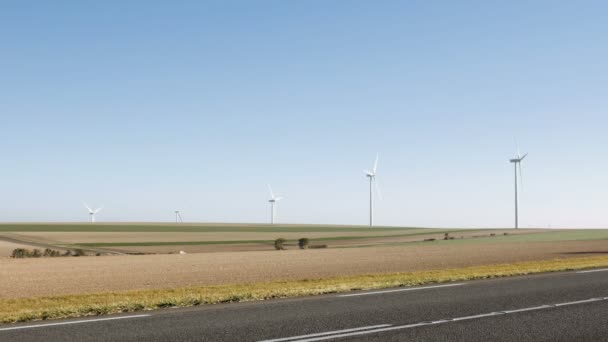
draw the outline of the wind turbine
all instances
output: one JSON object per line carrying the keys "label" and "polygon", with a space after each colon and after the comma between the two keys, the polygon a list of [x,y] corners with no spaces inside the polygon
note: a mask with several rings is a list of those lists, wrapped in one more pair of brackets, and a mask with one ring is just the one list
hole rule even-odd
{"label": "wind turbine", "polygon": [[271,224],[274,224],[276,212],[275,214],[275,205],[278,201],[282,199],[284,197],[275,197],[275,196],[272,189],[270,185],[268,185],[269,193],[270,193],[270,197],[269,201],[271,205]]}
{"label": "wind turbine", "polygon": [[175,217],[176,215],[175,219],[176,223],[183,223],[183,222],[180,211],[179,210],[175,210]]}
{"label": "wind turbine", "polygon": [[[523,181],[522,174],[521,163],[528,154],[527,152],[522,156],[519,149],[519,146],[516,141],[517,153],[517,157],[509,160],[514,164],[515,180],[515,228],[517,229],[519,226],[519,219],[518,215],[519,203],[518,190],[520,186],[523,186]],[[519,182],[518,179],[518,173],[519,175]]]}
{"label": "wind turbine", "polygon": [[378,154],[377,154],[372,171],[364,170],[364,172],[369,179],[370,183],[369,192],[369,210],[370,214],[369,221],[369,226],[372,227],[373,225],[373,195],[374,183],[379,198],[381,199],[381,195],[379,187],[376,179],[378,160]]}
{"label": "wind turbine", "polygon": [[94,210],[92,209],[83,201],[83,203],[85,207],[89,212],[90,217],[90,221],[91,223],[95,223],[95,215],[103,209],[103,205],[100,207]]}

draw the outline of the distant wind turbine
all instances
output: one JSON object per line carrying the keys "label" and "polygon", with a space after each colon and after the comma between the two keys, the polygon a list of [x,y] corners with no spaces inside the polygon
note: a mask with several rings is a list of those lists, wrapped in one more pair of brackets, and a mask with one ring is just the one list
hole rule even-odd
{"label": "distant wind turbine", "polygon": [[183,223],[183,222],[180,211],[179,210],[175,210],[175,219],[176,223]]}
{"label": "distant wind turbine", "polygon": [[[516,141],[517,154],[517,158],[510,159],[510,162],[514,164],[515,180],[515,229],[519,228],[519,219],[518,215],[519,205],[519,199],[518,190],[521,186],[523,189],[523,181],[521,163],[528,154],[527,152],[522,156],[519,149],[519,146]],[[519,176],[519,182],[518,179],[518,174]]]}
{"label": "distant wind turbine", "polygon": [[380,200],[382,198],[380,190],[376,180],[378,160],[378,153],[374,163],[373,169],[370,171],[365,169],[364,172],[369,179],[370,183],[369,190],[369,226],[372,227],[373,225],[373,190],[375,185],[376,191]]}
{"label": "distant wind turbine", "polygon": [[92,209],[83,201],[83,203],[85,207],[88,211],[90,216],[90,221],[91,223],[95,223],[95,215],[103,209],[103,205],[100,207],[94,210]]}
{"label": "distant wind turbine", "polygon": [[275,197],[275,196],[272,189],[270,185],[268,185],[269,193],[270,193],[270,197],[269,201],[271,205],[271,224],[274,224],[275,222],[276,214],[275,205],[276,205],[278,201],[279,201],[284,197]]}

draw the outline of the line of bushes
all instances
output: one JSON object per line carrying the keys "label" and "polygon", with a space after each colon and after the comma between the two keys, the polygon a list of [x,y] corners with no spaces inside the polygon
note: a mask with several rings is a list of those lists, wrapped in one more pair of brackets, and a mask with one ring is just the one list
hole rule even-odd
{"label": "line of bushes", "polygon": [[62,254],[60,251],[47,248],[43,251],[39,249],[33,249],[33,250],[21,248],[16,248],[18,249],[14,249],[11,255],[12,258],[29,258],[52,257],[85,256],[87,255],[85,251],[81,249],[67,250]]}
{"label": "line of bushes", "polygon": [[[310,244],[310,240],[307,238],[300,238],[297,245],[301,249],[312,249],[327,248],[327,244],[319,245]],[[279,238],[274,241],[274,246],[276,250],[286,250],[285,245],[287,241],[287,240],[283,238]]]}

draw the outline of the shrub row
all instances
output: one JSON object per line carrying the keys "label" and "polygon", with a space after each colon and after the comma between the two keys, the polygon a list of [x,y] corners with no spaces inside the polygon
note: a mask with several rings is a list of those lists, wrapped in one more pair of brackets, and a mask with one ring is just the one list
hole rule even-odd
{"label": "shrub row", "polygon": [[[308,249],[308,248],[312,249],[327,248],[327,245],[312,245],[310,244],[310,240],[307,238],[302,238],[298,240],[298,247],[301,249]],[[274,241],[274,246],[276,250],[286,250],[285,246],[284,246],[287,240],[283,238],[279,238]]]}
{"label": "shrub row", "polygon": [[36,258],[43,257],[80,256],[86,256],[85,251],[81,249],[67,250],[63,253],[57,250],[54,250],[47,248],[43,251],[39,249],[35,249],[31,250],[22,248],[14,249],[11,255],[12,258]]}

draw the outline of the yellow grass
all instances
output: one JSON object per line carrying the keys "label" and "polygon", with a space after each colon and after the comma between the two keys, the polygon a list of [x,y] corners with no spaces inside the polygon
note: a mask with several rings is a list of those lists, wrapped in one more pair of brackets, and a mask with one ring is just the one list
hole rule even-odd
{"label": "yellow grass", "polygon": [[195,287],[172,289],[134,291],[32,298],[4,299],[0,301],[0,322],[7,323],[46,319],[97,315],[172,307],[260,300],[332,293],[363,289],[377,289],[393,287],[510,276],[581,269],[608,266],[608,256],[561,259],[466,267],[466,268],[398,273],[354,276],[307,280]]}

